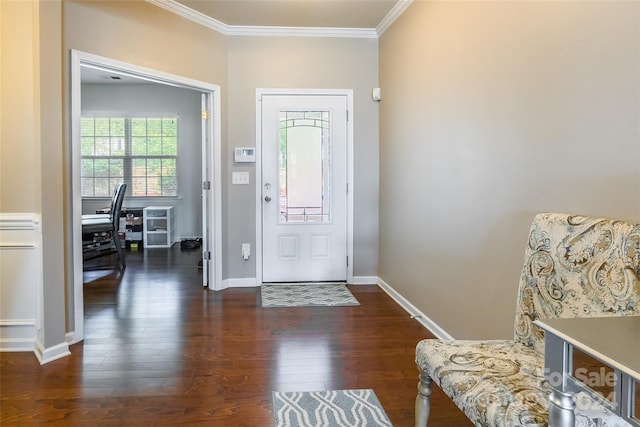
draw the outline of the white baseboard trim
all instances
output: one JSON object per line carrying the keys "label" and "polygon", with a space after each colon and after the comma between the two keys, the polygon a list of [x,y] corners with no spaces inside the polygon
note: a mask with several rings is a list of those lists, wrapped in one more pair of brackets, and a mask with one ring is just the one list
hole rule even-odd
{"label": "white baseboard trim", "polygon": [[70,345],[74,344],[77,342],[75,336],[75,331],[70,331],[65,334],[65,340],[69,346]]}
{"label": "white baseboard trim", "polygon": [[353,281],[348,284],[355,285],[372,285],[377,284],[378,278],[377,276],[353,276]]}
{"label": "white baseboard trim", "polygon": [[0,339],[0,352],[34,352],[35,343],[33,339],[25,338],[14,338],[10,339]]}
{"label": "white baseboard trim", "polygon": [[69,355],[71,354],[69,350],[69,345],[65,342],[56,345],[48,348],[44,348],[44,346],[38,341],[34,350],[34,354],[39,361],[41,365],[45,364]]}
{"label": "white baseboard trim", "polygon": [[238,287],[254,287],[258,286],[256,277],[250,277],[248,278],[230,278],[222,280],[222,285],[221,289],[231,288]]}
{"label": "white baseboard trim", "polygon": [[13,352],[34,351],[37,332],[36,319],[0,319],[0,352]]}
{"label": "white baseboard trim", "polygon": [[377,283],[382,289],[414,318],[438,338],[444,340],[453,340],[454,338],[427,316],[412,304],[385,281],[378,277],[377,279]]}
{"label": "white baseboard trim", "polygon": [[[222,280],[222,289],[230,288],[235,287],[255,287],[261,285],[257,283],[257,279],[254,277],[249,277],[247,278],[230,278]],[[355,285],[377,285],[378,280],[378,276],[354,276],[352,281],[348,284]]]}

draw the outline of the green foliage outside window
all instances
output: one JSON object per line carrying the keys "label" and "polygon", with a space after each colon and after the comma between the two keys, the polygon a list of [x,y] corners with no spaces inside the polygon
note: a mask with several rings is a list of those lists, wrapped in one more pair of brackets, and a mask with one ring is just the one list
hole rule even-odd
{"label": "green foliage outside window", "polygon": [[126,182],[131,190],[129,194],[135,197],[177,196],[178,118],[173,117],[85,117],[81,119],[81,193],[83,197],[111,197],[113,189],[118,182]]}

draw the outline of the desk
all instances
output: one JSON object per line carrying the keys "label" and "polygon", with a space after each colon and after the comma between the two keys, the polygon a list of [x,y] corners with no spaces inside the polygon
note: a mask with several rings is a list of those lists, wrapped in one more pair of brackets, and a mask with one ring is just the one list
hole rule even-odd
{"label": "desk", "polygon": [[[143,244],[143,207],[126,207],[122,206],[121,211],[119,231],[124,232],[127,245],[131,242],[138,242],[139,244]],[[109,214],[111,208],[107,207],[96,211],[96,214]]]}
{"label": "desk", "polygon": [[[640,316],[535,320],[535,324],[545,331],[545,377],[552,389],[549,408],[549,427],[574,426],[575,420],[573,394],[580,391],[588,393],[596,402],[601,404],[633,426],[640,426],[640,406],[638,392],[640,380]],[[612,401],[603,398],[573,376],[573,347],[613,369],[615,380],[613,397]]]}

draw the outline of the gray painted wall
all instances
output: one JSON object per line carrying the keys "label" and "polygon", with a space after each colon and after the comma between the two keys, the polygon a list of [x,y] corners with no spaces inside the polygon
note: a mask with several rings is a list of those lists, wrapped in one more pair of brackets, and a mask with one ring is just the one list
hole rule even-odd
{"label": "gray painted wall", "polygon": [[[202,237],[201,192],[202,173],[201,160],[201,106],[200,93],[192,90],[156,84],[82,84],[82,114],[95,114],[100,115],[119,114],[137,116],[145,116],[177,114],[179,118],[178,125],[178,171],[179,193],[178,197],[139,198],[125,197],[124,206],[133,206],[137,207],[175,205],[177,237]],[[109,199],[83,199],[83,213],[95,213],[96,209],[109,205]]]}
{"label": "gray painted wall", "polygon": [[455,338],[507,338],[513,336],[516,291],[529,227],[534,214],[543,210],[599,215],[640,222],[640,2],[414,2],[380,39],[380,81],[384,96],[380,113],[380,238],[379,275]]}
{"label": "gray painted wall", "polygon": [[[267,37],[229,37],[228,42],[228,140],[226,152],[223,158],[223,188],[227,189],[225,209],[226,223],[225,254],[228,254],[227,271],[223,271],[223,277],[238,278],[255,277],[255,258],[245,261],[241,258],[241,243],[246,242],[255,247],[255,182],[255,165],[233,164],[233,147],[256,146],[256,88],[287,88],[354,89],[354,192],[355,197],[354,218],[354,276],[375,276],[377,269],[378,195],[378,105],[371,100],[371,88],[378,86],[378,42],[374,39],[293,38]],[[231,185],[231,172],[244,170],[250,171],[251,185]]]}

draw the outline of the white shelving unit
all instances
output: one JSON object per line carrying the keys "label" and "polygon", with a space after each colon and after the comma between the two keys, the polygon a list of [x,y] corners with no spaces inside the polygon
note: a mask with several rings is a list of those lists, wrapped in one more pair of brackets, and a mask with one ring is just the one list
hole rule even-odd
{"label": "white shelving unit", "polygon": [[144,248],[166,248],[171,247],[176,240],[175,217],[175,211],[174,206],[153,206],[144,208],[143,215]]}

